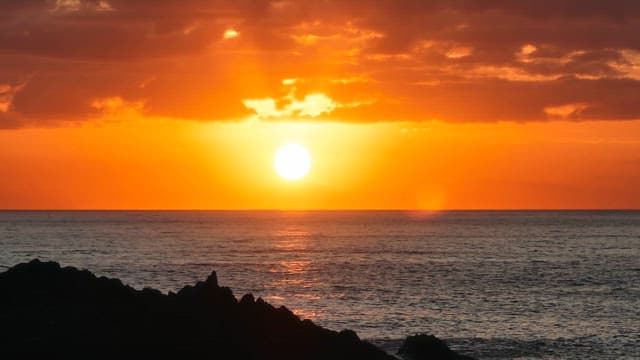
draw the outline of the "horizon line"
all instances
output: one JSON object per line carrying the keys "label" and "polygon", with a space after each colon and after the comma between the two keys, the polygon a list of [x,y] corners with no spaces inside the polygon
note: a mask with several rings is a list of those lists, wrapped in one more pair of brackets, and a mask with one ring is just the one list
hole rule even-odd
{"label": "horizon line", "polygon": [[224,209],[218,208],[77,208],[19,208],[15,209],[7,208],[0,208],[0,212],[84,212],[143,212],[147,211],[168,212],[272,212],[482,212],[530,212],[573,211],[577,212],[582,211],[586,212],[593,211],[640,211],[640,208],[465,208],[461,209],[457,208],[431,209],[393,208],[329,208],[323,209],[319,208],[303,209],[255,208]]}

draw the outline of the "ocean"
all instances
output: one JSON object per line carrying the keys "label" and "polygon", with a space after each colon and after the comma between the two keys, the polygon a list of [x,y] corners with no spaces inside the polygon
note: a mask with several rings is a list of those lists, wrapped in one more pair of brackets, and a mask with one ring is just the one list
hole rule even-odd
{"label": "ocean", "polygon": [[447,341],[453,349],[480,359],[640,359],[640,212],[610,211],[469,211],[434,212],[386,211],[313,211],[309,212],[241,211],[0,211],[0,265],[10,266],[36,258],[88,269],[99,275],[119,278],[135,288],[151,287],[170,292],[203,279],[215,269],[221,285],[230,287],[237,297],[249,292],[275,305],[285,305],[300,316],[334,330],[348,329],[392,352],[406,335],[429,332]]}

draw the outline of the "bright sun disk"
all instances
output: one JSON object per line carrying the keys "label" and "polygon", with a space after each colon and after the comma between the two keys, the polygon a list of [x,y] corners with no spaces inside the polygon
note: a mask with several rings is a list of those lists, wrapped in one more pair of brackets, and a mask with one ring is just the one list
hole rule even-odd
{"label": "bright sun disk", "polygon": [[309,153],[306,148],[298,144],[291,143],[280,146],[276,152],[274,164],[276,172],[283,178],[289,180],[297,180],[303,178],[309,171],[311,167],[311,158]]}

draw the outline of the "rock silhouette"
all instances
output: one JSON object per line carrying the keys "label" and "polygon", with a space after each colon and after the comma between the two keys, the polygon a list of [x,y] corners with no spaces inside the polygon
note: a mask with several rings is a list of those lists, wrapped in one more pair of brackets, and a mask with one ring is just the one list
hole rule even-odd
{"label": "rock silhouette", "polygon": [[417,334],[419,335],[410,336],[406,338],[403,344],[399,349],[398,354],[409,360],[425,360],[429,359],[448,360],[474,360],[470,357],[461,355],[451,350],[445,342],[432,335],[422,334]]}
{"label": "rock silhouette", "polygon": [[[284,306],[277,308],[247,293],[238,302],[229,288],[219,286],[215,272],[194,286],[186,286],[177,293],[164,294],[154,289],[137,290],[123,284],[120,280],[96,276],[88,271],[67,267],[61,268],[58,263],[35,261],[19,264],[0,274],[0,358],[27,358],[35,355],[80,356],[87,358],[118,357],[118,358],[172,356],[182,359],[369,359],[391,360],[395,358],[361,339],[352,331],[335,332],[318,326],[307,320],[301,320]],[[438,357],[423,357],[430,360]]]}

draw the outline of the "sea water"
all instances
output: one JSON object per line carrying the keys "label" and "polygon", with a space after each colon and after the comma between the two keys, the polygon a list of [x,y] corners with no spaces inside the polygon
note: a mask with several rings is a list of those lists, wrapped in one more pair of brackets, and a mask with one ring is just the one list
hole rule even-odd
{"label": "sea water", "polygon": [[455,349],[482,359],[567,359],[640,358],[640,212],[606,211],[509,211],[412,212],[408,211],[314,211],[310,212],[138,211],[8,211],[0,212],[0,265],[9,266],[36,258],[92,270],[95,274],[116,277],[135,288],[152,287],[171,292],[203,279],[215,269],[221,285],[231,287],[237,297],[249,292],[275,305],[284,305],[302,317],[334,330],[349,329],[392,352],[406,335],[427,332],[446,340]]}

